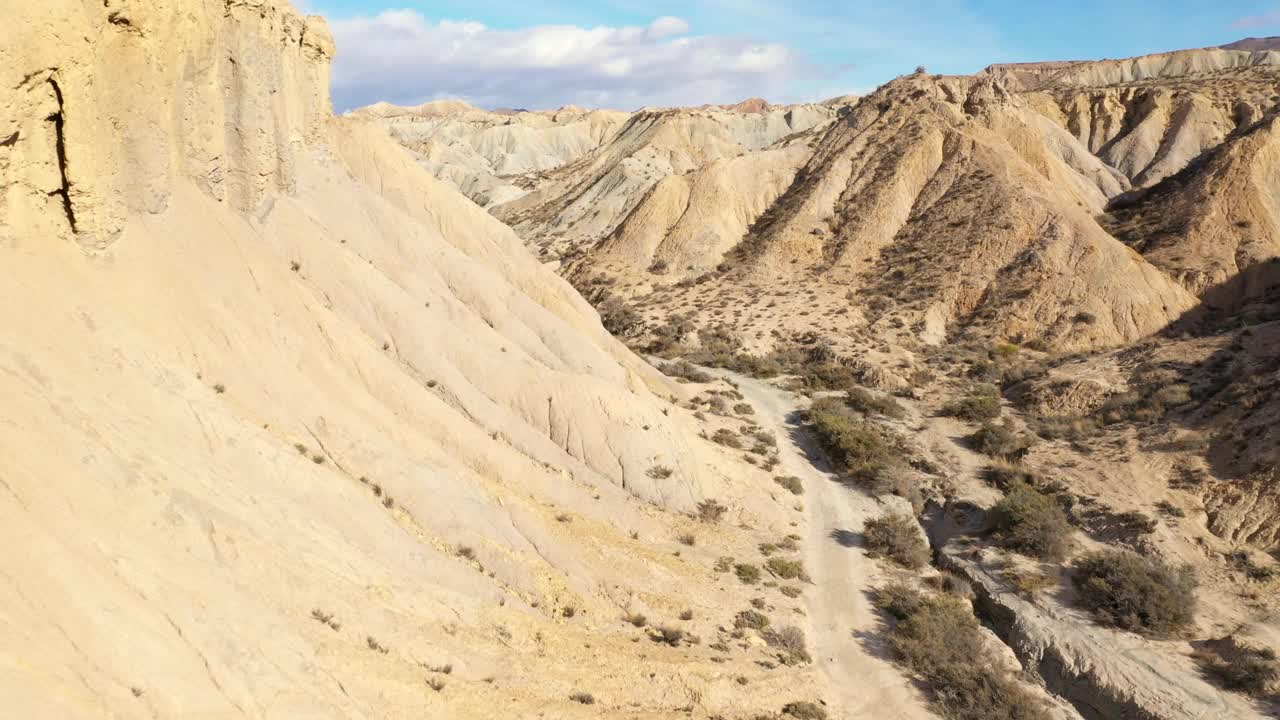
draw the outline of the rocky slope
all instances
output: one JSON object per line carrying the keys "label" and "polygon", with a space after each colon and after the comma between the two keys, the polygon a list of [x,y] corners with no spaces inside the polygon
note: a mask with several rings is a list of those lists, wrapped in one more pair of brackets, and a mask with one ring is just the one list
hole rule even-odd
{"label": "rocky slope", "polygon": [[698,436],[751,430],[749,419],[687,409],[694,391],[668,381],[607,334],[587,302],[527,253],[517,235],[420,167],[379,128],[330,115],[326,78],[333,45],[322,19],[305,18],[278,0],[160,0],[152,2],[10,2],[0,42],[0,216],[0,397],[0,542],[0,691],[13,717],[599,717],[676,717],[688,707],[734,716],[776,711],[784,702],[821,699],[824,689],[806,663],[778,664],[778,651],[753,631],[725,631],[751,599],[804,629],[804,595],[736,581],[712,570],[719,557],[751,558],[760,543],[784,537],[801,517],[763,469],[769,446],[749,457]]}

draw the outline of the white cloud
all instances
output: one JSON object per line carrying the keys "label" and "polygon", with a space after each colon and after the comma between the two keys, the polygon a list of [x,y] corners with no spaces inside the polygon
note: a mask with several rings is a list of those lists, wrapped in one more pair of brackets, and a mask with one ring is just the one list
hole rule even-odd
{"label": "white cloud", "polygon": [[1265,27],[1280,24],[1280,11],[1273,11],[1261,14],[1248,16],[1240,18],[1233,23],[1233,27],[1241,29]]}
{"label": "white cloud", "polygon": [[334,103],[340,111],[382,100],[405,105],[441,98],[460,98],[484,107],[548,108],[565,104],[630,109],[644,105],[679,105],[738,101],[753,96],[785,100],[795,78],[808,67],[796,52],[783,45],[728,36],[690,35],[690,24],[678,17],[661,17],[646,26],[588,28],[556,24],[501,31],[476,22],[430,21],[414,10],[392,10],[370,17],[357,17],[330,23],[338,43],[333,80]]}

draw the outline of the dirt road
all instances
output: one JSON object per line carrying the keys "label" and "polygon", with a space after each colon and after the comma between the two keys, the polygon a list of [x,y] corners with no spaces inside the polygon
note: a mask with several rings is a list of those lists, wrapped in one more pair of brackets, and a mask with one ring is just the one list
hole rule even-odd
{"label": "dirt road", "polygon": [[870,591],[883,576],[879,567],[863,552],[861,534],[864,520],[882,515],[887,508],[875,499],[839,483],[827,470],[813,439],[798,423],[798,413],[807,401],[766,382],[719,371],[739,384],[739,389],[756,410],[756,420],[778,438],[780,464],[776,472],[801,478],[806,492],[802,498],[808,518],[804,560],[814,583],[806,592],[810,647],[815,662],[827,676],[840,710],[832,717],[886,720],[934,718],[920,690],[890,661],[884,642],[883,621],[871,604]]}

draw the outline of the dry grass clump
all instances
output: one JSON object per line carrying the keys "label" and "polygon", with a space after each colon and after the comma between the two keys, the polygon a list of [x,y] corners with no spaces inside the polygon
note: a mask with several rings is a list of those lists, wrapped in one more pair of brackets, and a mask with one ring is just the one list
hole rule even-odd
{"label": "dry grass clump", "polygon": [[1062,507],[1051,497],[1042,493],[1027,483],[1017,482],[1010,485],[1004,498],[991,509],[989,517],[996,538],[1003,546],[1044,560],[1061,561],[1070,549],[1072,528]]}
{"label": "dry grass clump", "polygon": [[734,571],[739,580],[744,584],[753,585],[759,582],[761,575],[760,569],[756,566],[752,564],[734,564]]}
{"label": "dry grass clump", "polygon": [[1079,603],[1094,612],[1101,621],[1127,630],[1157,635],[1169,635],[1188,626],[1194,620],[1196,579],[1191,568],[1174,568],[1155,558],[1144,557],[1127,551],[1102,551],[1088,554],[1076,561],[1073,581],[1078,591]]}
{"label": "dry grass clump", "polygon": [[771,557],[765,562],[765,567],[770,573],[779,578],[788,580],[793,579],[808,581],[809,577],[801,560],[790,560],[779,557]]}
{"label": "dry grass clump", "polygon": [[883,517],[869,520],[864,524],[864,538],[868,551],[874,555],[883,556],[907,568],[918,568],[928,564],[930,557],[929,548],[920,535],[918,526],[914,518],[906,515],[888,515]]}
{"label": "dry grass clump", "polygon": [[738,449],[742,449],[742,443],[738,434],[732,430],[727,428],[719,428],[711,437],[712,441],[729,448]]}
{"label": "dry grass clump", "polygon": [[927,596],[903,585],[892,585],[877,593],[876,604],[897,621],[890,633],[890,643],[898,659],[928,684],[935,705],[943,716],[951,720],[1045,720],[1051,716],[1041,701],[1007,675],[996,670],[1001,665],[985,644],[982,629],[965,600],[949,595]]}
{"label": "dry grass clump", "polygon": [[774,481],[792,494],[797,496],[803,494],[804,490],[801,479],[795,476],[775,476]]}

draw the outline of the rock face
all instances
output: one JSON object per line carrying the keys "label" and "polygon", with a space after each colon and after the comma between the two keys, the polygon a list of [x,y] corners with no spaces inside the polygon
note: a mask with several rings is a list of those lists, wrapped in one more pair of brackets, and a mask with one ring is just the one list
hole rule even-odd
{"label": "rock face", "polygon": [[[328,60],[333,54],[333,41],[321,19],[306,19],[267,0],[125,2],[118,0],[90,10],[74,0],[57,0],[51,3],[12,3],[11,22],[3,31],[3,80],[10,89],[3,101],[6,177],[0,209],[9,228],[38,222],[47,232],[71,233],[86,248],[105,249],[118,237],[131,213],[160,213],[168,207],[177,178],[191,178],[215,198],[240,211],[256,207],[270,191],[290,189],[296,181],[294,158],[301,144],[318,137],[328,116]],[[104,72],[103,54],[111,56],[111,72]]]}
{"label": "rock face", "polygon": [[[816,696],[810,670],[795,667],[767,675],[743,654],[713,667],[679,649],[636,643],[644,632],[618,620],[626,610],[672,618],[687,608],[696,614],[684,627],[711,638],[723,608],[746,607],[748,593],[706,571],[717,555],[736,555],[786,533],[788,508],[769,499],[770,477],[698,437],[701,425],[675,401],[686,395],[607,334],[593,310],[563,281],[536,261],[510,230],[424,170],[379,128],[330,115],[326,81],[333,47],[323,23],[274,0],[3,2],[7,20],[0,31],[0,327],[0,607],[0,693],[13,717],[486,717],[586,713],[570,695],[590,691],[606,713],[625,706],[654,717],[676,716],[692,692],[715,711],[735,715],[776,704],[778,690]],[[698,525],[683,514],[713,496],[740,519],[731,526]],[[698,548],[680,546],[675,537],[697,531]]]}

